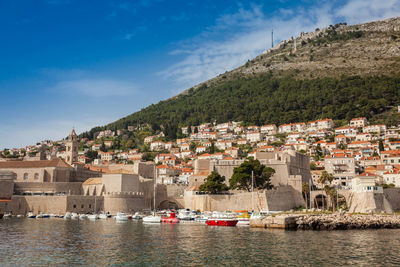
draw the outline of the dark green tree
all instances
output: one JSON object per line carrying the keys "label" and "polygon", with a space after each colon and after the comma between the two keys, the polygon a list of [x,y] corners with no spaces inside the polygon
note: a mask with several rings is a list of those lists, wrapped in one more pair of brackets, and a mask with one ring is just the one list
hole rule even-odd
{"label": "dark green tree", "polygon": [[96,151],[88,150],[85,154],[85,156],[89,158],[90,160],[91,161],[92,161],[98,157],[98,152]]}
{"label": "dark green tree", "polygon": [[229,190],[228,186],[224,184],[225,178],[225,177],[220,175],[218,172],[214,171],[206,178],[206,181],[200,186],[199,191],[206,192],[213,194]]}
{"label": "dark green tree", "polygon": [[100,148],[100,151],[104,152],[108,151],[107,150],[105,146],[104,141],[102,141],[102,144]]}
{"label": "dark green tree", "polygon": [[270,182],[270,178],[275,172],[274,168],[267,167],[263,165],[257,160],[250,158],[234,169],[234,172],[230,180],[229,179],[231,189],[237,189],[251,191],[252,185],[251,186],[252,178],[252,171],[254,175],[254,188],[261,189],[269,189],[273,187]]}
{"label": "dark green tree", "polygon": [[384,146],[382,140],[379,140],[379,151],[384,151]]}
{"label": "dark green tree", "polygon": [[142,159],[145,161],[153,161],[155,157],[154,153],[148,152],[147,152],[143,154]]}

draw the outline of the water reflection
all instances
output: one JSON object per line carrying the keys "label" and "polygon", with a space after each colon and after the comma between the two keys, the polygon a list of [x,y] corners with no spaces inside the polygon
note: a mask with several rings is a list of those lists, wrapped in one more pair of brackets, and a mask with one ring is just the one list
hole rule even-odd
{"label": "water reflection", "polygon": [[120,223],[113,220],[86,221],[54,219],[12,219],[8,220],[0,220],[0,266],[23,265],[150,265],[186,265],[190,266],[241,265],[259,266],[274,265],[280,266],[315,265],[397,265],[400,259],[400,254],[396,251],[400,246],[400,241],[397,237],[400,230],[378,230],[321,232],[268,230],[236,227],[212,227],[196,224],[144,224],[134,221]]}

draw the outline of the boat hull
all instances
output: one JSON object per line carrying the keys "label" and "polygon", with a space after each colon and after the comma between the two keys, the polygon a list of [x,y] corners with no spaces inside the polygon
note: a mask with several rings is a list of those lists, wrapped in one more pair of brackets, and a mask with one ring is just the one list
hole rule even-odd
{"label": "boat hull", "polygon": [[218,219],[208,219],[206,222],[207,225],[212,226],[236,226],[236,225],[238,222],[238,220],[234,220]]}
{"label": "boat hull", "polygon": [[177,218],[162,218],[161,221],[163,223],[175,224],[179,223],[179,219]]}
{"label": "boat hull", "polygon": [[161,217],[155,216],[146,216],[148,217],[144,217],[143,220],[144,223],[161,223]]}

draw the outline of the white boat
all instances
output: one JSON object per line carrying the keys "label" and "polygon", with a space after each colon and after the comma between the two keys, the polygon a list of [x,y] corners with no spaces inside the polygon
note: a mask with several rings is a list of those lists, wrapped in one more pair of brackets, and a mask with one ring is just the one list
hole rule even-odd
{"label": "white boat", "polygon": [[96,214],[91,214],[87,216],[89,218],[87,219],[94,220],[100,219],[98,218],[100,217]]}
{"label": "white boat", "polygon": [[72,215],[70,212],[66,212],[64,216],[64,219],[71,219]]}
{"label": "white boat", "polygon": [[36,215],[32,212],[28,212],[27,217],[30,218],[36,218]]}
{"label": "white boat", "polygon": [[153,191],[153,209],[154,211],[152,215],[147,216],[143,217],[143,223],[161,223],[161,216],[156,215],[155,210],[156,212],[156,187],[157,173],[155,165],[154,166],[154,170]]}
{"label": "white boat", "polygon": [[190,210],[186,210],[182,209],[180,210],[178,210],[178,215],[177,217],[181,220],[187,221],[189,220],[193,220],[194,218],[194,216],[192,214]]}
{"label": "white boat", "polygon": [[141,213],[137,212],[132,216],[132,219],[139,220],[144,219],[142,218],[146,216],[145,215]]}
{"label": "white boat", "polygon": [[118,212],[116,216],[115,217],[116,221],[128,221],[129,218],[127,214],[126,216],[126,214],[122,212]]}
{"label": "white boat", "polygon": [[89,217],[85,214],[80,214],[79,217],[80,220],[83,220],[88,218]]}
{"label": "white boat", "polygon": [[161,223],[161,216],[158,216],[154,214],[152,215],[151,215],[143,217],[143,222],[146,223]]}
{"label": "white boat", "polygon": [[43,214],[41,213],[40,213],[35,217],[38,218],[43,218]]}
{"label": "white boat", "polygon": [[20,214],[15,217],[19,218],[23,218],[24,216]]}
{"label": "white boat", "polygon": [[237,218],[238,220],[237,226],[250,226],[250,219],[248,218],[243,218],[239,217]]}
{"label": "white boat", "polygon": [[101,219],[107,219],[108,217],[108,215],[104,213],[100,213],[102,214],[99,214],[98,218]]}
{"label": "white boat", "polygon": [[71,213],[71,219],[79,219],[79,215],[76,213]]}
{"label": "white boat", "polygon": [[13,217],[12,216],[12,214],[10,213],[5,213],[3,216],[4,219],[9,218]]}

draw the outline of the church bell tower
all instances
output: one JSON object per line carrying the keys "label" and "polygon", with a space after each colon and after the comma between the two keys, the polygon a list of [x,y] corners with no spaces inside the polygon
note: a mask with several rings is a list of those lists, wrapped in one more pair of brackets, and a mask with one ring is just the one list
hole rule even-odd
{"label": "church bell tower", "polygon": [[68,139],[66,143],[66,162],[71,165],[75,162],[79,161],[78,160],[78,137],[75,132],[73,128],[70,134],[69,133]]}

